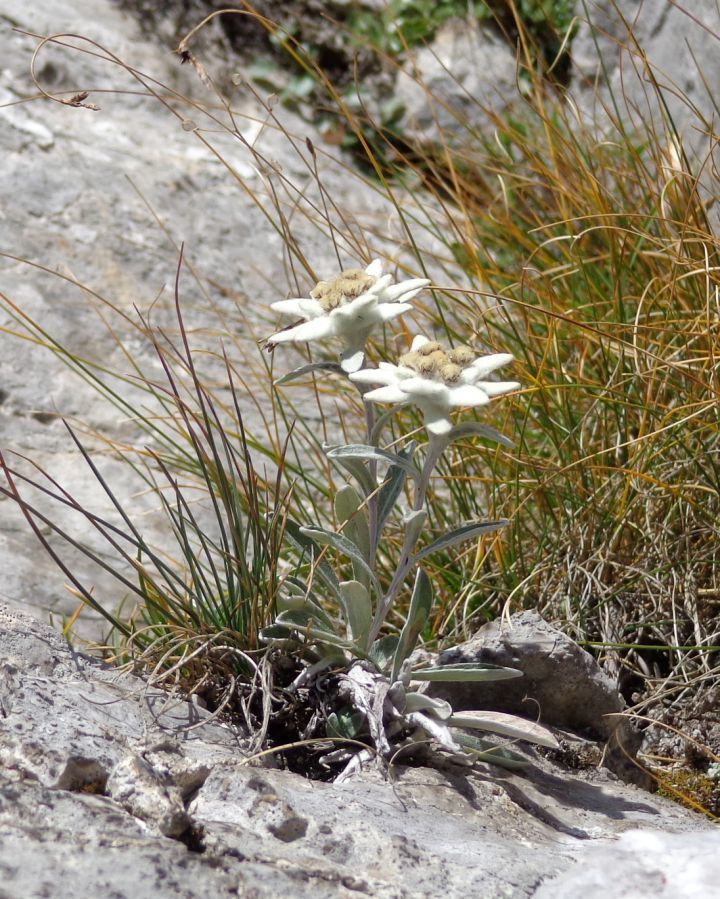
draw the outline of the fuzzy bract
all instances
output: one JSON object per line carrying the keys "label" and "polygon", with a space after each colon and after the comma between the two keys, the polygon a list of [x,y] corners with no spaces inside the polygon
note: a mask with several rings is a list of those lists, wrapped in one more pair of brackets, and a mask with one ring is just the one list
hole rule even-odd
{"label": "fuzzy bract", "polygon": [[309,297],[283,300],[272,304],[272,309],[283,314],[299,317],[302,321],[271,336],[268,340],[269,346],[290,342],[306,342],[336,337],[344,341],[341,364],[347,372],[358,371],[364,360],[364,348],[370,334],[377,326],[398,316],[412,308],[410,301],[431,282],[426,279],[415,278],[393,284],[391,275],[383,274],[381,260],[375,260],[364,269],[353,269],[343,272],[332,281],[321,281],[310,293]]}
{"label": "fuzzy bract", "polygon": [[500,353],[477,357],[467,348],[444,350],[437,344],[420,335],[415,337],[410,352],[401,358],[399,365],[381,362],[378,368],[355,371],[349,376],[357,383],[382,385],[364,394],[366,400],[387,404],[414,404],[423,411],[425,426],[430,434],[440,436],[448,433],[452,427],[450,412],[458,407],[475,407],[485,405],[493,398],[518,389],[521,385],[516,382],[496,382],[483,380],[491,373],[512,361],[512,355]]}

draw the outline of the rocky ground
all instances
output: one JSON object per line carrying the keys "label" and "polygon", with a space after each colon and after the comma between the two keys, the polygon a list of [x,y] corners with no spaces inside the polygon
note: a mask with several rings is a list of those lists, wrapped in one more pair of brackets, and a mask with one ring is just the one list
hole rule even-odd
{"label": "rocky ground", "polygon": [[[274,756],[249,761],[246,735],[228,724],[213,720],[203,708],[150,688],[138,678],[105,667],[69,647],[56,633],[31,617],[2,606],[0,616],[0,895],[5,899],[61,898],[100,894],[129,899],[213,896],[405,897],[468,896],[521,899],[575,899],[578,895],[665,899],[709,896],[719,876],[719,833],[700,816],[622,781],[597,764],[570,768],[565,761],[534,755],[527,773],[513,774],[482,765],[468,769],[395,768],[369,771],[341,785],[313,782],[275,767]],[[608,703],[608,687],[598,672],[575,678],[596,708]],[[555,643],[571,643],[557,633]]]}

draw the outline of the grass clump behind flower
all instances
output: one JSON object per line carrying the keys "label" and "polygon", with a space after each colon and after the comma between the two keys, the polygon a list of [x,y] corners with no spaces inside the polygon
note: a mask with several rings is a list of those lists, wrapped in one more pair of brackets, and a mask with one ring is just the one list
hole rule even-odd
{"label": "grass clump behind flower", "polygon": [[475,339],[485,347],[511,351],[526,391],[514,404],[503,426],[518,452],[499,450],[444,468],[448,517],[478,505],[512,519],[493,552],[468,556],[461,595],[448,606],[444,624],[465,633],[504,610],[531,607],[565,623],[577,639],[598,646],[617,673],[620,658],[625,669],[620,683],[629,699],[637,691],[647,699],[661,690],[681,695],[692,678],[707,676],[714,668],[720,633],[714,601],[718,588],[718,379],[715,349],[718,324],[718,237],[711,209],[712,160],[686,154],[654,80],[648,78],[658,117],[632,129],[605,108],[596,124],[580,116],[574,103],[537,78],[528,100],[509,114],[492,116],[493,137],[481,141],[471,124],[425,156],[438,202],[425,225],[445,247],[434,261],[450,275],[460,265],[467,279],[462,289],[439,293],[436,328],[445,328],[451,340],[467,341],[467,319],[475,322]]}

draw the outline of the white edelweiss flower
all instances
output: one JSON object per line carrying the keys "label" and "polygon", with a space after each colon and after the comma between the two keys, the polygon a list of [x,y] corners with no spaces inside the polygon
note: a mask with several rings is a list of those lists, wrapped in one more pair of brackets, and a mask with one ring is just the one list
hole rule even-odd
{"label": "white edelweiss flower", "polygon": [[383,275],[381,261],[376,259],[364,269],[351,269],[343,272],[332,281],[320,281],[307,298],[288,299],[273,303],[270,308],[280,313],[301,317],[303,321],[273,334],[267,341],[270,346],[288,342],[303,342],[335,337],[342,338],[345,344],[341,359],[342,368],[349,372],[357,370],[363,364],[365,344],[372,330],[381,323],[388,321],[411,309],[410,301],[431,282],[426,279],[412,279],[393,284],[391,275]]}
{"label": "white edelweiss flower", "polygon": [[431,435],[443,435],[448,433],[452,426],[449,414],[452,409],[460,407],[473,407],[487,404],[490,399],[520,388],[518,382],[496,382],[482,380],[489,374],[513,360],[512,355],[503,353],[477,357],[469,347],[447,349],[423,336],[415,336],[410,352],[400,358],[399,365],[380,362],[378,369],[364,369],[350,374],[350,378],[357,383],[383,385],[364,394],[365,399],[380,403],[395,404],[415,404],[423,413],[426,428]]}

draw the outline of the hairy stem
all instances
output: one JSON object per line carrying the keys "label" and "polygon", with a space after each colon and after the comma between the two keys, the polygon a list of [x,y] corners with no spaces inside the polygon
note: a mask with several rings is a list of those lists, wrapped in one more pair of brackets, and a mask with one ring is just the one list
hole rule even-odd
{"label": "hairy stem", "polygon": [[[399,591],[415,564],[415,558],[413,554],[414,541],[406,530],[406,535],[395,574],[385,596],[378,605],[368,637],[368,648],[374,642],[388,614],[394,603]],[[420,478],[416,484],[413,503],[412,511],[419,511],[424,508],[427,490],[432,472],[438,460],[449,443],[446,437],[430,435],[425,460]]]}

